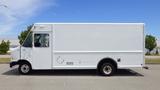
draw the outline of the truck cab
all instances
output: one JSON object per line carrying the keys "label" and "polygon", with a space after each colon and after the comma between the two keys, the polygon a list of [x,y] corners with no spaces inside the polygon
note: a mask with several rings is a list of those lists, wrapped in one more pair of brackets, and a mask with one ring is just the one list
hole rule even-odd
{"label": "truck cab", "polygon": [[51,50],[52,43],[51,40],[51,25],[40,25],[38,26],[34,25],[28,34],[25,40],[22,45],[18,47],[13,51],[11,53],[12,58],[11,60],[10,67],[14,66],[15,65],[19,65],[19,72],[23,74],[28,73],[29,73],[30,69],[51,69],[51,57],[52,59]]}

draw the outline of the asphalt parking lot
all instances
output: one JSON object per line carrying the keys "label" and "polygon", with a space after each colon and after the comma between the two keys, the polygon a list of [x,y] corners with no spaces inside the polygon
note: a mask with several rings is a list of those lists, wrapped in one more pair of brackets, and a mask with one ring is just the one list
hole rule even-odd
{"label": "asphalt parking lot", "polygon": [[60,70],[62,71],[48,71],[50,70],[44,71],[35,71],[30,75],[20,75],[18,72],[16,67],[11,69],[10,69],[8,64],[0,64],[0,90],[159,90],[160,88],[160,65],[149,65],[149,70],[137,68],[135,69],[124,69],[118,70],[118,71],[114,76],[108,77],[98,76],[96,71],[94,70],[78,70],[74,71],[72,70],[66,71]]}

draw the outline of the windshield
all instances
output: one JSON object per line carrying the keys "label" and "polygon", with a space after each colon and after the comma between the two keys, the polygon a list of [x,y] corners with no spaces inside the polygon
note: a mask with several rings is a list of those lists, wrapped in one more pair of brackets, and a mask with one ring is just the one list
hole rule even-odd
{"label": "windshield", "polygon": [[30,32],[26,38],[22,46],[27,47],[32,47],[32,32]]}

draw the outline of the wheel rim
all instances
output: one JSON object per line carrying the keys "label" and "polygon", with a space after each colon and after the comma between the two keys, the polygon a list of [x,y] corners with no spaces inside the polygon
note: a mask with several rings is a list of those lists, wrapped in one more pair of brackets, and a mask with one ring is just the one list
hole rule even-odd
{"label": "wheel rim", "polygon": [[30,69],[30,68],[27,64],[23,64],[21,67],[21,71],[24,73],[28,73]]}
{"label": "wheel rim", "polygon": [[108,65],[107,65],[105,66],[104,66],[103,70],[104,74],[108,75],[111,74],[112,70],[112,67]]}

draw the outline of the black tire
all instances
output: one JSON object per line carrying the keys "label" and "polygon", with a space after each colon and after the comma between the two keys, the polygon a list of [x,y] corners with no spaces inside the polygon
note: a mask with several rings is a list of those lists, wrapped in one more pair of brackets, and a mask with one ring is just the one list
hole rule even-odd
{"label": "black tire", "polygon": [[116,70],[116,67],[111,63],[109,63],[105,62],[107,63],[103,63],[101,66],[99,70],[101,75],[106,76],[110,76],[114,74]]}
{"label": "black tire", "polygon": [[22,63],[20,64],[18,69],[20,74],[26,75],[30,73],[32,70],[31,65],[28,63]]}

